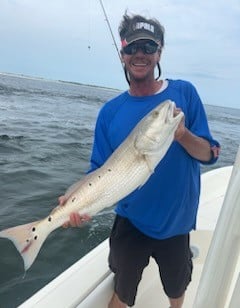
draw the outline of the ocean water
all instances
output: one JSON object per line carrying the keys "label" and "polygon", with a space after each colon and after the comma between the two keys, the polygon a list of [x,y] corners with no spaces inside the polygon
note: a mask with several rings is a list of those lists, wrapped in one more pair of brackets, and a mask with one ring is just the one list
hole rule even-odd
{"label": "ocean water", "polygon": [[[48,215],[52,208],[57,205],[57,199],[71,184],[80,179],[88,167],[93,138],[93,131],[97,114],[104,102],[116,95],[118,91],[110,89],[64,82],[30,78],[4,74],[0,74],[0,194],[1,198],[0,213],[0,230],[9,227],[40,219]],[[91,222],[80,228],[58,229],[51,234],[45,243],[32,267],[24,274],[22,261],[11,242],[5,239],[0,239],[0,308],[15,308],[34,293],[79,259],[103,240],[108,237],[114,217],[113,208],[101,212]],[[202,172],[219,167],[233,164],[240,141],[240,109],[225,108],[207,105],[206,109],[212,134],[222,144],[222,151],[220,159],[214,166],[202,166]]]}

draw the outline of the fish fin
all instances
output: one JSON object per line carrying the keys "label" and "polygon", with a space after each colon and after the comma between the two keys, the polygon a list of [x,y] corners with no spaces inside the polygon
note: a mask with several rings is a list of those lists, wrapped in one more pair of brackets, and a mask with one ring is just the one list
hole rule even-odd
{"label": "fish fin", "polygon": [[23,259],[25,271],[29,269],[32,264],[37,256],[40,249],[48,234],[47,234],[38,228],[39,220],[34,222],[17,226],[12,228],[6,229],[0,232],[0,237],[8,239],[12,241]]}
{"label": "fish fin", "polygon": [[66,191],[64,195],[66,198],[70,198],[68,197],[77,190],[82,184],[82,180],[79,181],[71,185]]}
{"label": "fish fin", "polygon": [[88,181],[88,179],[92,177],[92,174],[90,173],[85,175],[84,179],[82,179],[76,182],[69,187],[66,191],[64,195],[66,198],[67,199],[83,185]]}
{"label": "fish fin", "polygon": [[145,154],[144,157],[145,162],[149,170],[149,177],[154,173],[156,166],[156,161],[157,161],[154,157],[154,155],[151,155]]}
{"label": "fish fin", "polygon": [[54,215],[55,213],[56,212],[60,209],[58,208],[62,208],[62,205],[58,205],[54,208],[53,208],[49,215],[50,216]]}
{"label": "fish fin", "polygon": [[138,189],[140,189],[145,185],[149,178],[150,178],[151,174],[149,174],[149,175],[138,187]]}
{"label": "fish fin", "polygon": [[149,170],[149,173],[147,177],[142,182],[139,186],[138,189],[141,189],[143,187],[150,177],[154,172],[155,167],[153,165],[151,160],[150,160],[148,155],[143,155],[144,159],[145,162]]}

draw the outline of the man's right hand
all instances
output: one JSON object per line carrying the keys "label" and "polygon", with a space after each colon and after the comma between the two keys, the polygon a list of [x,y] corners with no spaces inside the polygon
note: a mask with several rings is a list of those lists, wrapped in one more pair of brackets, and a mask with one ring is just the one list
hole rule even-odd
{"label": "man's right hand", "polygon": [[[91,218],[89,215],[85,214],[81,215],[77,212],[72,212],[69,217],[69,220],[64,223],[63,226],[64,228],[73,227],[80,227],[83,223],[88,221],[92,219]],[[64,206],[67,200],[67,198],[63,195],[58,198],[59,204],[59,206]]]}

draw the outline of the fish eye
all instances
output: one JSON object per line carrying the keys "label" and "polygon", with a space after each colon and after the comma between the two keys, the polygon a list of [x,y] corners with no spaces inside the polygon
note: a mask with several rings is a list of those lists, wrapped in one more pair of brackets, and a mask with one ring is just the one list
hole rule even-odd
{"label": "fish eye", "polygon": [[160,112],[155,110],[153,113],[153,117],[155,118],[158,117],[159,113]]}

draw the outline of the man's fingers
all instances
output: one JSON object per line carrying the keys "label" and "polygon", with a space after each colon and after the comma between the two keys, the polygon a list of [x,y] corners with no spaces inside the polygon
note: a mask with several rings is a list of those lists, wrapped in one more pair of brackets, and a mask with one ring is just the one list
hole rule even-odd
{"label": "man's fingers", "polygon": [[177,108],[177,106],[174,110],[174,116],[176,116],[182,111],[181,108]]}
{"label": "man's fingers", "polygon": [[77,213],[71,213],[70,216],[70,225],[73,227],[77,227],[82,223],[80,215]]}
{"label": "man's fingers", "polygon": [[59,205],[62,206],[64,205],[67,200],[65,196],[63,195],[64,196],[60,196],[58,199]]}
{"label": "man's fingers", "polygon": [[68,228],[69,226],[69,222],[65,222],[62,226],[64,228]]}
{"label": "man's fingers", "polygon": [[86,214],[80,215],[76,212],[74,212],[70,214],[69,221],[64,223],[63,226],[64,228],[73,227],[78,227],[82,225],[83,223],[88,222],[91,218],[90,216]]}

